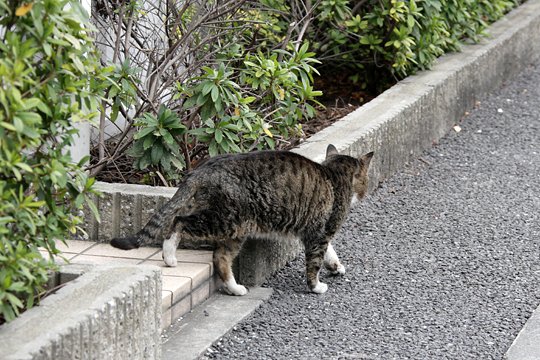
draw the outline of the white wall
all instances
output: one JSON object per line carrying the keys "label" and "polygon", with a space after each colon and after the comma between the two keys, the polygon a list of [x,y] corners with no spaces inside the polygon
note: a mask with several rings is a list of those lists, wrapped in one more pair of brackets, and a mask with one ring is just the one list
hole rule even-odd
{"label": "white wall", "polygon": [[[89,123],[85,122],[74,123],[73,127],[79,130],[79,134],[74,137],[75,140],[73,145],[69,148],[72,158],[75,163],[81,160],[85,156],[89,155],[90,151],[90,135],[91,127]],[[91,0],[81,0],[81,3],[90,16],[91,13]]]}

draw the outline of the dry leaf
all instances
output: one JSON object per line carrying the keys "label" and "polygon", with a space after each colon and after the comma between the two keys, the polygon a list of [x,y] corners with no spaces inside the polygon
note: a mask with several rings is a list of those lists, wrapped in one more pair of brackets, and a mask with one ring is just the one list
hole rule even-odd
{"label": "dry leaf", "polygon": [[26,15],[32,9],[33,5],[33,3],[24,3],[24,4],[17,8],[15,14],[15,15],[20,17]]}
{"label": "dry leaf", "polygon": [[280,100],[284,100],[285,96],[285,90],[281,88],[279,88],[278,91],[280,99]]}
{"label": "dry leaf", "polygon": [[268,124],[264,124],[263,126],[263,130],[266,134],[267,135],[272,138],[273,138],[273,134],[269,131],[269,126]]}

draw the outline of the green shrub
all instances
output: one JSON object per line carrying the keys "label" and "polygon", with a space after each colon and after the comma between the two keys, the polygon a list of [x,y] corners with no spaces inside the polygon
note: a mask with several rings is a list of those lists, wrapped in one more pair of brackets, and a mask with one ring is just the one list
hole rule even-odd
{"label": "green shrub", "polygon": [[[314,90],[313,75],[326,79],[337,78],[336,87],[342,87],[341,79],[349,79],[360,90],[376,95],[404,77],[431,66],[435,59],[446,52],[458,50],[463,41],[476,41],[482,36],[486,25],[499,18],[517,4],[520,0],[322,0],[318,1],[274,0],[224,2],[216,1],[186,0],[163,9],[154,7],[149,19],[141,14],[149,14],[143,3],[126,2],[121,10],[103,3],[98,8],[97,23],[110,35],[110,29],[119,29],[108,41],[111,47],[115,47],[113,62],[125,64],[129,56],[133,68],[141,69],[123,80],[135,89],[131,104],[114,101],[113,115],[122,109],[129,123],[106,162],[113,163],[120,151],[134,141],[131,152],[136,169],[151,171],[151,181],[157,185],[158,174],[163,183],[179,178],[179,171],[207,156],[274,147],[287,142],[291,135],[302,135],[301,122],[314,117],[319,91]],[[159,121],[162,106],[171,112],[170,125],[177,121],[180,127],[171,132],[173,141],[154,129]],[[170,151],[169,158],[158,160],[161,150]],[[130,137],[132,125],[137,128],[136,136]],[[148,21],[163,18],[163,23]],[[161,144],[154,150],[150,144]],[[120,24],[130,24],[125,29]]]}
{"label": "green shrub", "polygon": [[[137,91],[131,103],[119,104],[117,108],[127,115],[128,126],[124,129],[116,146],[110,153],[118,153],[117,149],[128,148],[135,168],[147,171],[146,182],[172,184],[181,176],[181,171],[205,157],[225,153],[237,153],[255,149],[274,148],[277,143],[288,140],[290,134],[300,134],[302,130],[299,121],[315,116],[316,97],[322,93],[313,89],[314,65],[318,64],[305,43],[294,48],[280,45],[283,39],[274,36],[270,24],[278,18],[271,12],[264,10],[257,3],[243,0],[231,2],[187,0],[165,8],[152,8],[147,17],[141,16],[146,10],[144,3],[125,3],[123,9],[109,8],[106,2],[97,5],[96,25],[110,36],[109,45],[120,44],[112,59],[117,65],[130,61],[137,70],[125,78]],[[109,29],[121,28],[116,24],[130,22],[132,31],[112,34]],[[153,44],[141,48],[141,44]],[[113,155],[109,162],[116,161]],[[111,114],[110,121],[116,120]],[[132,136],[133,126],[136,130]]]}
{"label": "green shrub", "polygon": [[281,25],[277,31],[283,38],[288,31],[288,23],[295,22],[310,21],[303,39],[310,42],[316,58],[323,63],[319,68],[324,77],[337,73],[347,73],[365,88],[369,88],[373,92],[380,92],[396,81],[421,69],[428,69],[435,59],[446,52],[459,50],[460,44],[465,41],[478,41],[488,24],[498,19],[521,1],[515,0],[377,0],[360,1],[340,0],[322,0],[309,15],[293,10],[299,6],[297,1],[279,1],[275,0],[271,2],[277,7],[286,7],[279,14],[280,19],[273,22]]}
{"label": "green shrub", "polygon": [[81,170],[84,160],[74,165],[68,151],[76,133],[72,126],[75,122],[88,120],[97,114],[99,99],[97,92],[108,86],[103,80],[87,29],[83,26],[87,20],[77,2],[58,0],[46,0],[33,2],[0,0],[0,244],[0,317],[7,321],[14,319],[23,308],[31,307],[43,289],[50,271],[55,269],[54,262],[40,257],[39,247],[51,254],[58,254],[54,240],[64,240],[67,234],[76,232],[81,219],[73,214],[86,202],[94,181]]}

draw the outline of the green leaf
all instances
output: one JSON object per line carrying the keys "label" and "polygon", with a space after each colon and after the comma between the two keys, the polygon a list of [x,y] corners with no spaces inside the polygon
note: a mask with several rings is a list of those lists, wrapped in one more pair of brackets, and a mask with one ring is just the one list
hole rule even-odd
{"label": "green leaf", "polygon": [[22,119],[17,116],[16,115],[13,119],[14,130],[19,133],[22,133],[25,127],[25,125]]}
{"label": "green leaf", "polygon": [[21,182],[22,178],[20,171],[14,167],[11,168],[11,169],[15,177],[19,182],[20,180]]}
{"label": "green leaf", "polygon": [[42,44],[43,48],[43,49],[47,57],[50,58],[52,54],[52,47],[49,43],[45,42]]}
{"label": "green leaf", "polygon": [[151,152],[151,158],[152,164],[157,164],[159,163],[164,151],[163,147],[160,145],[157,144],[153,146]]}
{"label": "green leaf", "polygon": [[41,123],[41,117],[39,114],[32,112],[17,112],[16,116],[26,123],[32,125]]}
{"label": "green leaf", "polygon": [[193,128],[188,131],[189,134],[197,136],[201,136],[206,135],[206,129],[204,128]]}
{"label": "green leaf", "polygon": [[156,138],[152,136],[148,136],[144,138],[142,146],[144,150],[146,150],[150,148],[154,143],[156,139]]}
{"label": "green leaf", "polygon": [[215,139],[218,144],[222,144],[221,143],[223,139],[223,133],[221,129],[216,129],[214,133],[214,135]]}
{"label": "green leaf", "polygon": [[40,99],[36,98],[29,98],[24,101],[24,105],[23,108],[24,110],[28,110],[33,109],[33,108],[38,106],[41,102],[42,103]]}
{"label": "green leaf", "polygon": [[94,217],[97,221],[98,223],[102,222],[100,220],[100,216],[99,211],[93,201],[87,197],[86,198],[86,203],[87,205],[90,209]]}
{"label": "green leaf", "polygon": [[218,147],[216,142],[214,139],[209,145],[208,152],[209,150],[209,155],[212,157],[218,155]]}
{"label": "green leaf", "polygon": [[6,293],[5,294],[6,298],[10,303],[13,308],[17,308],[22,309],[24,306],[22,302],[15,296],[12,294],[8,292]]}
{"label": "green leaf", "polygon": [[248,96],[242,99],[242,101],[243,104],[249,104],[255,101],[256,99],[256,97],[252,96]]}
{"label": "green leaf", "polygon": [[17,131],[17,128],[11,124],[3,121],[1,123],[0,121],[0,126],[4,127],[6,129],[13,131]]}
{"label": "green leaf", "polygon": [[166,129],[162,129],[160,132],[163,136],[163,140],[169,145],[171,145],[175,143],[174,137],[172,136],[170,132],[165,130]]}
{"label": "green leaf", "polygon": [[154,132],[155,130],[155,128],[151,127],[146,127],[141,129],[132,137],[136,140],[141,139]]}
{"label": "green leaf", "polygon": [[202,86],[202,94],[205,96],[213,90],[217,86],[211,81],[206,81],[201,84]]}
{"label": "green leaf", "polygon": [[183,157],[181,160],[175,157],[171,157],[170,160],[173,165],[179,170],[183,170],[185,167],[185,162],[183,159]]}
{"label": "green leaf", "polygon": [[230,123],[230,124],[225,125],[224,127],[227,129],[232,130],[237,132],[241,132],[242,130],[238,125]]}
{"label": "green leaf", "polygon": [[25,163],[19,162],[14,165],[30,173],[34,172],[33,171],[31,167],[27,164]]}
{"label": "green leaf", "polygon": [[219,94],[219,88],[216,86],[212,88],[211,93],[211,97],[213,102],[216,102],[218,100]]}
{"label": "green leaf", "polygon": [[266,142],[270,148],[270,149],[274,149],[275,147],[275,143],[274,139],[273,139],[269,137],[266,137],[264,138]]}

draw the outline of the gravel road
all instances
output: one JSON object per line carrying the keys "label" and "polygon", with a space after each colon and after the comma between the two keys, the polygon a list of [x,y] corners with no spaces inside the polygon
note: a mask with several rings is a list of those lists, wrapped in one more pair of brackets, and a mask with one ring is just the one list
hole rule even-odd
{"label": "gravel road", "polygon": [[275,289],[270,300],[207,351],[205,358],[221,359],[501,359],[534,309],[540,304],[540,66],[529,68],[513,81],[480,102],[460,123],[460,131],[452,130],[440,143],[406,166],[353,209],[346,223],[334,242],[334,246],[348,272],[342,277],[332,277],[323,270],[322,279],[329,284],[329,291],[322,296],[308,293],[304,279],[304,260],[300,256],[263,285]]}

